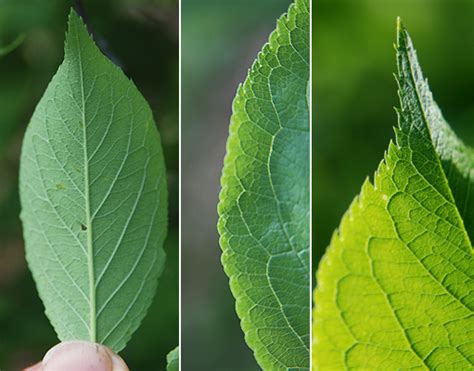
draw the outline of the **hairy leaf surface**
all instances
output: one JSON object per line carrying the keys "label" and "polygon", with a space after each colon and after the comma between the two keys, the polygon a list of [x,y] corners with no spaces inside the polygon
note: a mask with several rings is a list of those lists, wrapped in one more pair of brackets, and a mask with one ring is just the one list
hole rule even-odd
{"label": "hairy leaf surface", "polygon": [[309,368],[309,168],[309,120],[308,99],[309,63],[309,4],[307,0],[297,0],[290,7],[287,14],[280,18],[276,28],[251,69],[245,82],[239,88],[234,103],[223,173],[219,207],[219,231],[221,236],[222,262],[230,281],[230,286],[236,301],[236,308],[248,344],[253,351],[260,366],[264,369],[279,370]]}
{"label": "hairy leaf surface", "polygon": [[473,233],[473,195],[471,191],[474,171],[473,151],[462,143],[450,129],[433,99],[426,81],[423,77],[410,37],[399,22],[397,43],[398,79],[401,106],[395,144],[391,142],[384,160],[377,170],[373,184],[367,181],[344,217],[319,267],[317,288],[315,294],[313,360],[314,368],[319,370],[340,369],[429,369],[458,370],[471,369],[474,365],[474,260],[471,240]]}
{"label": "hairy leaf surface", "polygon": [[46,313],[61,340],[79,339],[101,342],[118,352],[122,349],[143,318],[151,302],[165,259],[162,244],[166,233],[167,215],[167,196],[164,161],[159,136],[155,126],[150,108],[133,83],[97,49],[79,17],[71,11],[65,47],[65,58],[49,85],[35,111],[26,132],[22,149],[20,173],[20,190],[27,259],[46,309]]}

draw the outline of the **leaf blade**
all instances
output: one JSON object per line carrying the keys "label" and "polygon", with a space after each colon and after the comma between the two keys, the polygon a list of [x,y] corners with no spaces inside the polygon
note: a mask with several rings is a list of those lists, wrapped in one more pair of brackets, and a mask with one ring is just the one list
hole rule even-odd
{"label": "leaf blade", "polygon": [[240,86],[234,102],[226,157],[221,181],[222,187],[219,205],[219,231],[221,236],[222,262],[230,281],[231,289],[236,300],[236,307],[247,342],[261,367],[270,369],[309,368],[309,122],[307,90],[309,77],[309,3],[298,0],[289,8],[288,15],[280,18],[276,30],[253,66],[244,84]]}
{"label": "leaf blade", "polygon": [[179,346],[178,346],[168,353],[167,358],[167,371],[178,371],[179,369]]}
{"label": "leaf blade", "polygon": [[432,140],[441,162],[452,193],[462,217],[471,241],[474,235],[474,196],[470,190],[474,184],[474,153],[473,149],[465,145],[456,135],[444,118],[430,91],[427,80],[423,76],[413,44],[408,33],[398,19],[398,47],[399,85],[403,87],[403,81],[410,81],[411,88],[406,95],[418,101],[431,134]]}
{"label": "leaf blade", "polygon": [[166,231],[166,189],[163,157],[158,133],[155,128],[150,108],[131,81],[98,50],[78,16],[71,11],[65,47],[65,58],[36,109],[24,138],[20,170],[20,191],[27,258],[48,316],[61,340],[79,339],[101,342],[117,351],[121,350],[141,321],[150,303],[165,260],[162,246]]}
{"label": "leaf blade", "polygon": [[408,34],[399,23],[397,52],[399,72],[398,80],[401,105],[396,145],[391,143],[385,158],[376,172],[373,185],[368,180],[344,217],[318,270],[318,286],[315,292],[313,360],[316,370],[334,367],[407,368],[432,369],[437,367],[465,368],[473,364],[474,345],[467,329],[473,328],[473,302],[471,293],[474,289],[472,247],[454,195],[450,187],[452,180],[446,170],[435,138],[447,140],[436,135],[449,128],[440,113],[423,78]]}

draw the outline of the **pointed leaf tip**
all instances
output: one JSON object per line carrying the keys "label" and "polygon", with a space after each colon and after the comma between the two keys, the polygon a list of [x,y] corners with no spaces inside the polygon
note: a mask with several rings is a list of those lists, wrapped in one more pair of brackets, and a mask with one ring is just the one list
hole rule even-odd
{"label": "pointed leaf tip", "polygon": [[400,17],[398,15],[396,22],[396,27],[397,49],[400,45],[400,42],[402,37],[403,29],[404,31],[404,26],[402,21]]}
{"label": "pointed leaf tip", "polygon": [[397,41],[396,46],[398,50],[403,49],[407,49],[408,41],[410,38],[409,34],[401,18],[402,17],[397,17],[396,27],[397,33]]}
{"label": "pointed leaf tip", "polygon": [[68,17],[68,23],[67,21],[68,26],[67,33],[66,37],[69,38],[74,32],[79,33],[80,33],[84,31],[89,37],[91,35],[90,34],[85,22],[84,21],[82,17],[77,12],[74,8],[71,8]]}
{"label": "pointed leaf tip", "polygon": [[75,23],[77,22],[83,24],[84,24],[84,22],[81,16],[77,13],[75,9],[71,7],[68,17],[68,29],[70,30],[73,22]]}
{"label": "pointed leaf tip", "polygon": [[398,32],[403,26],[403,24],[400,16],[397,16],[396,22],[397,30]]}

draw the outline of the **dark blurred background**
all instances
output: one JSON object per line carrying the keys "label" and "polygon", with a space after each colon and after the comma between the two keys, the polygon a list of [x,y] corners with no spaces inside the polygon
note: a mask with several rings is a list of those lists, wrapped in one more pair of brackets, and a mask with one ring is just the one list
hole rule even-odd
{"label": "dark blurred background", "polygon": [[182,253],[182,366],[185,371],[202,370],[259,370],[250,350],[246,345],[234,307],[235,303],[230,291],[227,277],[224,273],[220,261],[221,252],[216,228],[218,195],[220,188],[220,177],[225,151],[232,101],[239,83],[244,81],[248,70],[276,24],[276,19],[287,10],[290,0],[235,0],[231,1],[213,0],[182,0]]}
{"label": "dark blurred background", "polygon": [[[0,369],[4,371],[17,371],[32,362],[40,360],[45,352],[58,340],[43,311],[43,307],[25,263],[19,215],[18,184],[18,161],[23,133],[35,106],[63,58],[63,46],[68,12],[73,2],[66,0],[0,0]],[[179,65],[178,0],[110,0],[94,1],[90,0],[83,3],[96,40],[104,51],[133,79],[152,107],[161,136],[167,165],[170,196],[170,216],[168,237],[165,243],[168,260],[155,299],[144,321],[122,354],[132,370],[165,370],[166,354],[178,344],[178,153]],[[12,41],[17,48],[8,53]]]}
{"label": "dark blurred background", "polygon": [[400,16],[410,33],[416,48],[425,77],[429,78],[431,89],[447,120],[460,137],[469,145],[474,145],[474,0],[315,0],[313,4],[313,222],[313,271],[330,241],[331,236],[354,197],[358,194],[366,176],[372,177],[388,146],[389,140],[394,138],[393,126],[397,123],[394,107],[399,106],[395,80],[393,74],[396,70],[394,44],[396,37],[396,17]]}

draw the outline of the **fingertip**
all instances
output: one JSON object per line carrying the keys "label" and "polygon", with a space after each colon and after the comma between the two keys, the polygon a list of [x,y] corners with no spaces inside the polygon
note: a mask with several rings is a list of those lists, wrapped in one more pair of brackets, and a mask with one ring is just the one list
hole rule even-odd
{"label": "fingertip", "polygon": [[43,371],[42,364],[42,362],[39,362],[35,364],[24,369],[23,371]]}
{"label": "fingertip", "polygon": [[48,351],[43,360],[43,366],[42,371],[62,371],[66,370],[71,371],[115,371],[115,367],[114,362],[110,353],[104,346],[95,343],[84,341],[70,341],[63,342],[55,346]]}
{"label": "fingertip", "polygon": [[119,355],[115,353],[110,349],[106,347],[105,348],[111,358],[113,365],[113,371],[129,371],[129,369],[125,362]]}

